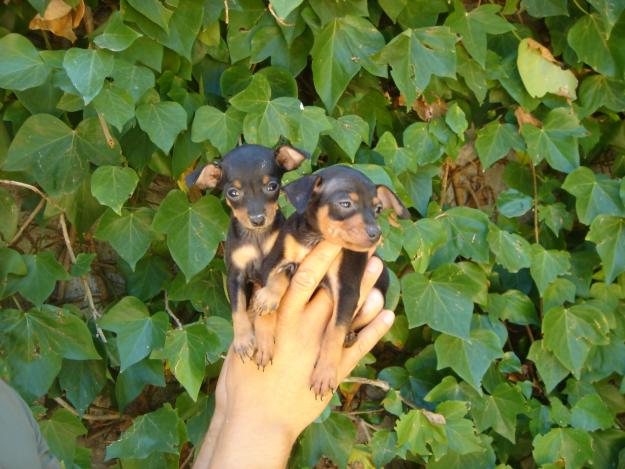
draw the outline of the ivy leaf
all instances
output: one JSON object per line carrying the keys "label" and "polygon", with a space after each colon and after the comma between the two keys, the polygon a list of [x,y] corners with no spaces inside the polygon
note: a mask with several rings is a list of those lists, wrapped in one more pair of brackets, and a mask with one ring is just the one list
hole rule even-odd
{"label": "ivy leaf", "polygon": [[571,414],[571,423],[572,427],[590,432],[598,430],[605,430],[609,428],[613,425],[614,417],[607,406],[598,394],[587,394],[574,404]]}
{"label": "ivy leaf", "polygon": [[144,255],[149,247],[154,235],[151,226],[153,213],[151,209],[144,208],[129,210],[123,210],[119,216],[109,210],[103,216],[100,220],[98,227],[95,233],[95,237],[101,240],[108,241],[119,255],[134,269],[136,264]]}
{"label": "ivy leaf", "polygon": [[172,256],[185,275],[188,281],[206,266],[212,259],[219,243],[225,239],[225,233],[229,220],[218,199],[210,195],[205,196],[193,204],[189,203],[186,195],[182,192],[175,190],[170,192],[163,201],[154,219],[153,226],[155,230],[167,234],[167,244]]}
{"label": "ivy leaf", "polygon": [[441,26],[428,27],[430,28],[407,29],[390,41],[375,58],[378,62],[390,65],[392,78],[404,97],[407,105],[411,105],[419,94],[423,92],[430,82],[432,75],[436,76],[454,78],[456,73],[456,46],[457,38],[449,28]]}
{"label": "ivy leaf", "polygon": [[380,430],[375,432],[369,444],[373,455],[373,462],[376,467],[384,467],[396,457],[397,438],[396,433],[388,430]]}
{"label": "ivy leaf", "polygon": [[514,189],[508,189],[501,192],[497,199],[497,207],[502,215],[510,218],[515,217],[519,217],[525,214],[532,208],[533,202],[531,197]]}
{"label": "ivy leaf", "polygon": [[521,269],[530,267],[530,244],[523,238],[517,234],[508,232],[500,229],[491,223],[488,236],[488,241],[490,248],[495,255],[497,262],[510,272],[515,273]]}
{"label": "ivy leaf", "polygon": [[9,33],[0,39],[0,88],[20,91],[36,87],[43,84],[47,79],[49,74],[49,70],[32,43],[21,34]]}
{"label": "ivy leaf", "polygon": [[530,255],[530,270],[532,277],[536,283],[539,291],[542,295],[551,282],[559,276],[568,272],[570,268],[570,254],[564,251],[550,250],[546,250],[539,245],[532,245]]}
{"label": "ivy leaf", "polygon": [[93,261],[96,257],[96,253],[80,253],[76,256],[76,260],[73,264],[70,269],[70,274],[75,277],[80,277],[87,274],[91,271],[91,265]]}
{"label": "ivy leaf", "polygon": [[445,115],[445,121],[449,128],[463,140],[464,133],[468,127],[468,123],[464,112],[457,102],[454,102],[448,109]]}
{"label": "ivy leaf", "polygon": [[86,104],[92,101],[99,93],[102,88],[105,78],[111,75],[113,68],[113,56],[102,50],[88,49],[72,48],[66,51],[63,61],[63,67],[75,88],[82,96]]}
{"label": "ivy leaf", "polygon": [[301,436],[299,442],[298,452],[296,458],[298,461],[298,467],[313,467],[318,463],[322,456],[327,456],[340,467],[346,467],[356,436],[356,430],[350,420],[345,416],[333,413],[326,419],[320,423],[315,422],[308,426]]}
{"label": "ivy leaf", "polygon": [[313,80],[315,88],[328,112],[332,111],[351,80],[362,67],[375,75],[381,75],[385,72],[372,62],[370,57],[384,47],[385,42],[381,33],[368,21],[356,16],[349,15],[335,18],[328,22],[321,30],[316,33],[313,47],[311,51]]}
{"label": "ivy leaf", "polygon": [[403,246],[410,257],[411,262],[416,272],[421,274],[427,271],[433,253],[447,242],[447,232],[441,222],[433,219],[424,218],[419,220],[405,229],[405,237]]}
{"label": "ivy leaf", "polygon": [[588,233],[586,239],[592,241],[596,244],[599,255],[601,259],[607,283],[611,283],[619,275],[625,270],[625,219],[618,217],[603,215],[599,215],[594,220],[591,225]]}
{"label": "ivy leaf", "polygon": [[585,109],[586,113],[590,114],[594,112],[599,108],[604,107],[615,112],[621,112],[625,110],[625,85],[622,81],[613,79],[602,75],[593,75],[584,79],[580,87],[580,99]]}
{"label": "ivy leaf", "polygon": [[294,140],[297,136],[300,125],[300,119],[303,108],[303,104],[298,99],[289,97],[280,97],[266,103],[265,107],[258,113],[247,114],[244,119],[243,126],[243,130],[246,141],[256,143],[270,147],[277,144],[281,136]]}
{"label": "ivy leaf", "polygon": [[110,207],[117,215],[121,216],[121,208],[126,201],[133,193],[138,182],[138,177],[136,173],[132,168],[115,166],[101,166],[93,172],[91,180],[91,191],[95,198],[102,204]]}
{"label": "ivy leaf", "polygon": [[131,296],[135,296],[144,301],[149,300],[161,292],[166,281],[171,279],[170,266],[163,258],[153,255],[145,255],[136,265],[135,270],[121,268],[126,280],[127,293]]}
{"label": "ivy leaf", "polygon": [[272,3],[274,10],[279,17],[284,19],[285,18],[302,3],[303,0],[274,0]]}
{"label": "ivy leaf", "polygon": [[501,9],[500,5],[489,4],[485,4],[467,12],[461,2],[455,2],[455,11],[447,17],[445,24],[451,28],[451,30],[460,35],[463,43],[470,55],[484,68],[486,64],[487,34],[499,35],[514,30],[515,27],[498,14]]}
{"label": "ivy leaf", "polygon": [[234,108],[247,113],[255,113],[262,112],[266,107],[271,98],[271,87],[269,82],[264,74],[255,74],[252,78],[251,82],[245,88],[230,99],[230,103]]}
{"label": "ivy leaf", "polygon": [[522,139],[519,135],[516,127],[511,124],[502,124],[498,121],[492,121],[478,131],[475,146],[479,157],[482,164],[485,169],[506,156],[512,148],[521,151],[524,147]]}
{"label": "ivy leaf", "polygon": [[145,67],[132,64],[124,60],[116,58],[114,64],[112,76],[116,85],[122,88],[131,95],[135,104],[149,89],[154,87],[155,82],[154,73],[149,69]]}
{"label": "ivy leaf", "polygon": [[319,139],[319,135],[332,129],[332,124],[326,114],[324,109],[313,106],[305,106],[300,117],[300,123],[298,135],[292,142],[296,146],[312,154],[317,147]]}
{"label": "ivy leaf", "polygon": [[204,377],[206,364],[206,352],[216,345],[215,339],[209,332],[205,324],[195,323],[180,329],[175,329],[168,332],[162,354],[167,360],[168,365],[176,378],[189,394],[193,400],[196,400]]}
{"label": "ivy leaf", "polygon": [[161,311],[151,316],[147,308],[143,302],[136,298],[128,296],[124,298],[111,307],[104,316],[100,319],[99,324],[103,329],[115,332],[117,336],[117,344],[121,363],[120,372],[123,372],[131,366],[149,355],[153,349],[161,348],[165,341],[165,335],[169,322],[167,314]]}
{"label": "ivy leaf", "polygon": [[159,410],[137,417],[130,428],[125,431],[119,439],[106,448],[105,461],[114,458],[126,458],[143,459],[155,453],[179,454],[181,443],[179,429],[181,422],[176,412],[168,402]]}
{"label": "ivy leaf", "polygon": [[523,325],[534,325],[539,326],[540,324],[537,318],[536,308],[528,296],[517,290],[508,290],[502,294],[494,293],[488,295],[488,311],[490,315],[502,320],[508,321],[514,324]]}
{"label": "ivy leaf", "polygon": [[580,124],[578,119],[572,111],[564,108],[556,108],[549,112],[542,128],[539,128],[529,124],[524,124],[520,129],[527,145],[527,151],[536,166],[545,158],[551,167],[561,172],[570,173],[579,166],[579,150],[577,138],[585,135],[585,130]]}
{"label": "ivy leaf", "polygon": [[553,16],[568,15],[567,0],[521,0],[521,5],[523,9],[527,10],[528,14],[537,18],[541,18]]}
{"label": "ivy leaf", "polygon": [[79,436],[87,434],[87,430],[83,425],[80,418],[74,415],[66,409],[59,408],[53,413],[51,418],[41,421],[39,424],[42,434],[49,446],[51,451],[68,467],[72,466],[75,459],[76,451],[77,447],[76,440]]}
{"label": "ivy leaf", "polygon": [[8,362],[10,370],[11,380],[10,384],[28,401],[33,401],[40,398],[47,393],[52,385],[61,369],[63,359],[58,355],[51,353],[45,355],[41,355],[29,360],[25,360],[13,353]]}
{"label": "ivy leaf", "polygon": [[402,277],[401,281],[404,305],[410,328],[417,327],[427,323],[433,329],[461,338],[469,338],[470,325],[473,308],[472,296],[476,287],[457,264],[448,264],[440,267],[429,275],[410,273]]}
{"label": "ivy leaf", "polygon": [[462,257],[471,258],[478,262],[486,262],[489,255],[489,247],[487,242],[488,226],[488,219],[484,212],[466,207],[455,207],[445,212],[441,217],[448,225],[450,232],[448,238],[450,243]]}
{"label": "ivy leaf", "polygon": [[11,193],[3,188],[0,188],[0,217],[3,221],[2,225],[0,225],[0,242],[4,241],[7,243],[11,240],[17,231],[20,212],[20,207]]}
{"label": "ivy leaf", "polygon": [[546,289],[543,296],[543,306],[545,311],[547,311],[553,307],[562,305],[567,301],[571,303],[575,301],[576,286],[571,281],[564,278],[558,278],[551,282],[550,284]]}
{"label": "ivy leaf", "polygon": [[437,369],[450,367],[462,378],[479,392],[481,392],[481,382],[484,375],[493,361],[503,356],[499,338],[495,333],[487,329],[473,328],[470,332],[470,336],[466,339],[441,334],[434,343],[437,357]]}
{"label": "ivy leaf", "polygon": [[361,117],[354,115],[345,115],[336,119],[329,118],[332,123],[332,128],[328,134],[341,148],[353,163],[357,151],[360,146],[361,142],[369,143],[369,126]]}
{"label": "ivy leaf", "polygon": [[471,413],[475,417],[478,430],[481,432],[491,428],[514,444],[516,441],[516,423],[518,414],[522,414],[526,412],[526,406],[524,397],[518,388],[505,383],[502,383],[495,388],[492,393],[475,402]]}
{"label": "ivy leaf", "polygon": [[537,340],[531,344],[530,349],[528,354],[528,358],[533,361],[544,384],[546,392],[550,393],[570,372],[565,368],[551,351],[546,348],[543,340]]}
{"label": "ivy leaf", "polygon": [[530,96],[535,97],[542,97],[549,93],[568,98],[573,100],[577,98],[576,91],[578,83],[577,79],[573,73],[569,70],[562,70],[557,62],[549,50],[531,38],[526,38],[520,41],[518,48],[517,64],[520,76],[526,89]]}
{"label": "ivy leaf", "polygon": [[168,26],[172,15],[172,11],[166,8],[162,3],[157,0],[129,0],[128,3],[136,10],[165,31],[168,31]]}
{"label": "ivy leaf", "polygon": [[107,371],[106,366],[102,360],[64,360],[62,369],[59,375],[59,384],[65,391],[67,397],[81,415],[86,411],[89,406],[98,395],[106,383],[106,379]]}
{"label": "ivy leaf", "polygon": [[105,84],[101,92],[94,98],[93,103],[96,110],[103,115],[106,121],[115,127],[121,132],[125,124],[134,117],[135,113],[133,98],[126,90],[118,86]]}
{"label": "ivy leaf", "polygon": [[582,15],[569,30],[567,35],[568,43],[575,52],[580,60],[594,68],[599,73],[609,76],[614,76],[616,71],[616,65],[609,48],[608,41],[610,38],[610,28],[603,17],[595,13],[587,15]]}
{"label": "ivy leaf", "polygon": [[110,16],[102,33],[94,38],[94,42],[98,47],[108,49],[114,51],[122,51],[130,47],[135,40],[142,36],[142,35],[133,29],[125,25],[122,20],[120,13],[116,11]]}
{"label": "ivy leaf", "polygon": [[553,308],[546,313],[542,324],[543,334],[543,340],[546,347],[551,350],[561,363],[579,379],[584,364],[593,345],[607,344],[606,335],[609,329],[606,319],[600,310],[589,305],[574,305],[568,308],[560,307]]}
{"label": "ivy leaf", "polygon": [[560,230],[564,229],[569,230],[573,227],[573,215],[569,212],[564,204],[558,201],[557,203],[545,205],[539,204],[538,208],[539,220],[547,225],[554,235],[559,236]]}
{"label": "ivy leaf", "polygon": [[444,153],[444,148],[436,138],[434,134],[431,130],[428,124],[420,122],[415,122],[406,128],[403,133],[403,141],[406,148],[411,154],[415,156],[415,162],[420,165],[424,165],[437,162]]}
{"label": "ivy leaf", "polygon": [[70,279],[69,275],[63,267],[55,258],[52,252],[48,251],[44,251],[34,255],[25,255],[22,257],[27,268],[27,274],[19,279],[16,284],[16,288],[23,296],[36,305],[42,304],[50,295],[53,291],[57,281]]}
{"label": "ivy leaf", "polygon": [[160,360],[145,359],[131,366],[123,372],[120,372],[115,383],[115,395],[119,404],[120,411],[123,411],[141,392],[146,384],[162,387],[166,386],[163,371],[163,362]]}
{"label": "ivy leaf", "polygon": [[178,3],[173,13],[165,31],[158,31],[156,36],[159,43],[176,52],[181,56],[191,61],[191,54],[194,43],[197,37],[202,24],[203,14],[203,2],[197,1],[186,1]]}
{"label": "ivy leaf", "polygon": [[625,216],[625,207],[619,193],[619,181],[611,179],[607,175],[593,173],[589,168],[581,167],[567,176],[562,186],[562,188],[576,197],[576,210],[579,220],[586,225],[590,225],[597,216],[601,214],[619,216]]}
{"label": "ivy leaf", "polygon": [[543,435],[539,434],[534,438],[533,443],[534,448],[533,453],[536,463],[541,465],[543,464],[554,463],[564,460],[566,469],[581,469],[585,464],[593,455],[592,440],[588,432],[570,428],[555,428]]}
{"label": "ivy leaf", "polygon": [[589,0],[589,2],[600,14],[608,23],[611,27],[615,24],[625,9],[625,3],[619,0]]}
{"label": "ivy leaf", "polygon": [[430,421],[422,411],[414,409],[403,415],[396,421],[395,428],[397,436],[397,447],[405,447],[414,454],[425,455],[431,454],[429,447],[436,452],[441,446],[446,448],[448,442],[444,424]]}
{"label": "ivy leaf", "polygon": [[193,142],[200,142],[208,140],[217,148],[219,152],[223,155],[235,147],[242,132],[244,114],[233,107],[229,107],[225,113],[211,106],[204,105],[197,109],[194,119],[191,132],[191,138]]}
{"label": "ivy leaf", "polygon": [[136,110],[136,115],[139,125],[149,136],[151,141],[157,145],[163,152],[168,153],[172,146],[178,134],[183,130],[187,129],[187,115],[185,110],[179,103],[171,101],[166,102],[148,103],[138,106]]}

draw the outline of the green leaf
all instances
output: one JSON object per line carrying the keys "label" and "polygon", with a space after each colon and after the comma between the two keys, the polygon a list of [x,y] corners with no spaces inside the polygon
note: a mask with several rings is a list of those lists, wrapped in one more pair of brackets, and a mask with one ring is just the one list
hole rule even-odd
{"label": "green leaf", "polygon": [[594,242],[602,262],[606,282],[610,283],[625,270],[625,219],[618,217],[603,215],[599,215],[594,220],[591,225],[588,233],[586,239]]}
{"label": "green leaf", "polygon": [[595,174],[591,169],[584,167],[580,167],[575,171],[568,175],[563,184],[562,188],[576,197],[576,210],[579,220],[586,225],[590,225],[597,216],[602,214],[606,215],[625,216],[625,207],[619,193],[619,181],[612,179],[605,175],[601,174]]}
{"label": "green leaf", "polygon": [[134,117],[135,113],[133,98],[126,90],[118,86],[112,85],[105,85],[100,93],[93,99],[93,104],[96,110],[101,114],[107,122],[115,127],[121,132],[125,124]]}
{"label": "green leaf", "polygon": [[376,75],[383,75],[385,71],[371,61],[371,56],[384,47],[384,39],[382,35],[368,20],[354,16],[348,15],[332,19],[322,29],[316,33],[313,47],[311,51],[313,80],[315,88],[327,110],[331,112],[351,80],[362,67]]}
{"label": "green leaf", "polygon": [[101,240],[108,241],[118,254],[134,269],[138,260],[142,258],[148,249],[154,236],[151,226],[153,213],[151,209],[144,208],[129,210],[123,210],[120,216],[109,210],[103,216],[100,220],[98,227],[95,233],[95,237]]}
{"label": "green leaf", "polygon": [[399,392],[391,388],[382,402],[383,407],[386,411],[394,415],[399,416],[403,413],[403,406]]}
{"label": "green leaf", "polygon": [[411,262],[417,274],[426,272],[432,256],[435,251],[446,243],[447,239],[447,234],[442,223],[436,220],[424,218],[410,225],[405,231],[404,248],[410,257]]}
{"label": "green leaf", "polygon": [[296,458],[298,467],[313,467],[318,463],[322,456],[328,457],[340,467],[346,467],[348,459],[356,437],[356,430],[350,420],[345,416],[333,413],[321,423],[313,423],[307,427],[300,437],[298,452]]}
{"label": "green leaf", "polygon": [[617,21],[625,9],[625,3],[621,0],[589,0],[589,2],[600,14],[607,21],[610,26],[613,26]]}
{"label": "green leaf", "polygon": [[303,109],[303,105],[298,99],[289,97],[283,97],[268,101],[260,113],[249,114],[245,116],[243,124],[244,137],[247,142],[260,144],[271,147],[277,144],[281,136],[283,136],[290,140],[294,140],[297,136],[300,125],[300,119]]}
{"label": "green leaf", "polygon": [[52,415],[50,419],[44,420],[39,423],[42,434],[50,448],[51,452],[57,456],[67,467],[71,467],[76,455],[77,444],[76,439],[80,436],[87,434],[87,430],[83,425],[80,418],[65,409],[58,408]]}
{"label": "green leaf", "polygon": [[264,74],[255,74],[248,86],[231,98],[230,102],[233,107],[241,111],[249,113],[262,112],[266,107],[271,98],[271,89],[269,81]]}
{"label": "green leaf", "polygon": [[181,442],[179,432],[179,426],[181,422],[176,412],[168,402],[156,411],[142,415],[135,419],[131,427],[125,431],[119,439],[106,448],[105,461],[114,458],[130,458],[143,459],[154,453],[160,453],[179,454]]}
{"label": "green leaf", "polygon": [[9,361],[11,380],[10,384],[28,401],[33,401],[40,398],[47,393],[52,385],[61,369],[62,363],[62,358],[56,354],[48,353],[50,354],[38,356],[31,360],[25,360],[13,354]]}
{"label": "green leaf", "polygon": [[484,396],[484,398],[475,402],[471,412],[475,417],[478,430],[482,432],[491,428],[514,444],[516,440],[517,415],[522,414],[526,412],[526,406],[524,397],[518,388],[508,384],[502,383],[495,388],[491,395]]}
{"label": "green leaf", "polygon": [[172,13],[172,10],[166,8],[159,0],[127,0],[130,6],[146,17],[167,32]]}
{"label": "green leaf", "polygon": [[96,253],[80,253],[76,256],[76,260],[71,267],[70,271],[71,275],[75,277],[79,277],[85,275],[91,271],[91,264],[96,257]]}
{"label": "green leaf", "polygon": [[272,3],[275,12],[279,17],[283,19],[285,18],[302,3],[303,0],[274,0]]}
{"label": "green leaf", "polygon": [[533,443],[534,448],[533,453],[536,463],[539,464],[555,463],[563,460],[565,464],[566,469],[579,469],[585,466],[585,463],[593,456],[592,441],[590,435],[586,432],[581,430],[566,428],[554,428],[544,435],[539,434],[534,438]]}
{"label": "green leaf", "polygon": [[517,290],[508,290],[502,294],[494,293],[488,295],[488,306],[487,310],[491,316],[499,319],[508,321],[514,324],[523,325],[540,325],[537,316],[535,306],[528,296]]}
{"label": "green leaf", "polygon": [[160,360],[155,360],[145,359],[131,366],[123,372],[118,375],[115,384],[115,393],[121,412],[142,392],[145,385],[149,385],[165,387],[165,380],[163,372],[163,362]]}
{"label": "green leaf", "polygon": [[452,31],[459,34],[465,47],[471,56],[484,68],[486,64],[487,34],[499,35],[514,30],[515,27],[498,14],[501,9],[500,5],[488,4],[484,4],[468,12],[464,8],[461,2],[455,2],[455,11],[447,17],[445,24],[450,27]]}
{"label": "green leaf", "polygon": [[553,16],[568,15],[567,0],[521,0],[521,5],[532,17],[541,18]]}
{"label": "green leaf", "polygon": [[590,114],[594,112],[599,108],[604,107],[615,112],[621,112],[625,110],[625,83],[602,75],[593,75],[584,79],[580,87],[580,99],[585,109],[586,113]]}
{"label": "green leaf", "polygon": [[109,18],[106,24],[104,31],[99,35],[95,37],[93,41],[98,47],[108,49],[114,51],[122,51],[130,47],[135,40],[142,36],[142,35],[133,29],[125,25],[122,20],[119,12],[114,12]]}
{"label": "green leaf", "polygon": [[99,93],[102,88],[105,78],[111,75],[113,68],[113,56],[102,50],[88,49],[72,48],[66,51],[63,61],[63,67],[71,81],[73,85],[83,97],[86,104],[92,101]]}
{"label": "green leaf", "polygon": [[493,253],[495,254],[497,262],[510,272],[515,273],[521,269],[530,267],[530,245],[525,239],[518,235],[498,228],[493,224],[491,224],[488,236],[488,242]]}
{"label": "green leaf", "polygon": [[468,127],[468,123],[466,119],[466,115],[460,106],[455,102],[448,108],[446,115],[445,116],[445,121],[451,130],[455,133],[463,140],[464,133]]}
{"label": "green leaf", "polygon": [[574,305],[568,308],[560,307],[553,308],[546,313],[542,324],[544,345],[551,350],[561,363],[579,379],[581,371],[593,345],[607,344],[606,335],[609,329],[606,319],[602,312],[598,309],[589,305]]}
{"label": "green leaf", "polygon": [[69,275],[63,267],[55,258],[52,252],[47,251],[32,255],[24,255],[23,258],[28,270],[27,274],[19,279],[16,284],[17,289],[23,296],[36,305],[42,304],[50,295],[53,291],[57,281],[62,280],[69,280]]}
{"label": "green leaf", "polygon": [[523,150],[524,146],[521,138],[518,133],[517,128],[511,124],[502,124],[498,121],[492,121],[478,131],[475,146],[479,157],[484,169],[489,167],[506,156],[513,148],[518,151]]}
{"label": "green leaf", "polygon": [[454,247],[461,256],[472,259],[478,262],[487,262],[489,255],[489,247],[487,242],[488,226],[488,219],[484,212],[466,207],[455,207],[445,212],[440,218],[448,224],[449,232],[448,238],[450,245]]}
{"label": "green leaf", "polygon": [[191,132],[191,138],[193,142],[210,141],[219,151],[223,155],[235,147],[242,132],[244,114],[233,107],[229,107],[225,113],[211,106],[202,106],[196,110]]}
{"label": "green leaf", "polygon": [[121,216],[121,209],[123,205],[133,193],[138,182],[138,177],[136,173],[132,168],[115,166],[101,166],[93,172],[91,180],[91,191],[95,198],[102,204],[110,207],[117,215]]}
{"label": "green leaf", "polygon": [[305,106],[301,113],[299,131],[297,137],[291,141],[296,146],[312,154],[316,150],[320,134],[324,133],[332,129],[332,124],[323,109],[315,106]]}
{"label": "green leaf", "polygon": [[360,146],[361,142],[369,143],[369,126],[361,117],[354,115],[344,115],[335,120],[331,118],[332,126],[329,135],[341,148],[348,156],[353,163],[357,151]]}
{"label": "green leaf", "polygon": [[497,206],[501,214],[509,218],[522,216],[532,208],[533,202],[531,197],[514,189],[508,189],[501,192],[497,199]]}
{"label": "green leaf", "polygon": [[444,424],[431,421],[422,411],[414,409],[403,415],[396,421],[395,428],[397,435],[397,447],[405,447],[414,454],[422,455],[426,455],[430,454],[430,450],[437,452],[441,452],[440,447],[446,448],[448,442]]}
{"label": "green leaf", "polygon": [[573,303],[575,300],[576,287],[574,283],[564,278],[558,278],[549,284],[543,295],[543,307],[546,312],[553,307],[563,305],[566,301]]}
{"label": "green leaf", "polygon": [[530,349],[528,354],[528,358],[533,361],[544,384],[546,392],[549,393],[570,373],[560,362],[553,353],[546,348],[543,340],[537,340],[531,344]]}
{"label": "green leaf", "polygon": [[185,275],[187,281],[207,266],[215,254],[219,242],[225,239],[225,233],[229,220],[218,199],[210,195],[205,196],[193,204],[189,203],[185,194],[179,191],[175,190],[170,192],[163,201],[154,219],[153,227],[157,231],[167,234],[167,244],[172,256]]}
{"label": "green leaf", "polygon": [[157,38],[158,42],[190,61],[193,46],[202,24],[203,12],[203,2],[196,0],[179,2],[172,16],[168,26],[170,30],[164,29],[168,32],[158,31]]}
{"label": "green leaf", "polygon": [[483,377],[490,365],[494,360],[503,356],[498,336],[491,330],[475,328],[470,331],[470,336],[466,339],[441,334],[434,343],[437,357],[437,369],[450,367],[462,378],[479,392],[481,391],[481,382]]}
{"label": "green leaf", "polygon": [[566,206],[560,202],[546,205],[539,204],[538,208],[539,216],[539,220],[547,225],[554,235],[559,236],[560,230],[564,229],[569,230],[573,227],[573,215],[568,211]]}
{"label": "green leaf", "polygon": [[449,28],[441,26],[428,27],[430,28],[407,29],[391,40],[377,56],[376,60],[382,63],[390,65],[392,78],[404,97],[407,105],[410,106],[429,84],[432,76],[454,78],[456,73],[456,45],[457,38]]}
{"label": "green leaf", "polygon": [[475,291],[475,286],[458,265],[454,264],[448,264],[440,267],[428,276],[422,274],[410,273],[402,277],[401,281],[404,305],[410,328],[417,327],[427,323],[433,329],[461,338],[469,338],[470,325],[473,307],[472,295]]}
{"label": "green leaf", "polygon": [[134,297],[129,296],[124,298],[111,307],[104,316],[100,319],[99,324],[103,329],[115,332],[117,336],[117,344],[121,362],[120,373],[124,371],[150,354],[152,350],[161,348],[165,341],[165,334],[169,324],[168,315],[162,311],[151,316],[144,303]]}
{"label": "green leaf", "polygon": [[518,48],[517,65],[521,78],[526,89],[530,96],[539,98],[544,96],[549,93],[568,98],[573,100],[577,98],[576,90],[578,83],[577,79],[573,73],[569,70],[562,70],[551,54],[549,50],[531,38],[526,38],[520,41]]}
{"label": "green leaf", "polygon": [[15,199],[11,193],[0,187],[0,217],[3,221],[0,227],[0,242],[5,241],[8,245],[8,243],[16,233],[20,214],[20,208],[16,203]]}
{"label": "green leaf", "polygon": [[[118,87],[122,87],[125,91],[131,95],[135,104],[150,88],[154,87],[155,81],[154,75],[152,71],[146,67],[134,65],[124,60],[116,58],[112,74],[115,83]],[[95,105],[97,106],[97,99]]]}
{"label": "green leaf", "polygon": [[170,150],[178,134],[183,130],[187,129],[187,115],[183,107],[176,102],[169,101],[165,102],[149,103],[138,106],[136,110],[136,115],[139,125],[149,136],[151,141],[167,154]]}
{"label": "green leaf", "polygon": [[0,39],[0,88],[15,90],[20,91],[36,87],[43,84],[47,79],[49,74],[49,70],[37,51],[30,41],[20,34],[10,33]]}
{"label": "green leaf", "polygon": [[214,265],[208,267],[187,282],[183,273],[176,275],[169,288],[169,295],[171,300],[176,301],[180,301],[189,300],[197,311],[202,311],[214,315],[219,315],[223,317],[230,317],[231,313],[231,309],[224,290],[223,274],[222,270],[215,268]]}
{"label": "green leaf", "polygon": [[576,402],[571,414],[571,425],[575,428],[592,432],[600,429],[605,430],[613,425],[614,417],[607,406],[598,394],[589,394],[584,396]]}
{"label": "green leaf", "polygon": [[131,296],[135,296],[144,301],[148,300],[160,293],[163,288],[165,282],[171,278],[170,270],[170,265],[161,257],[152,255],[148,255],[141,258],[137,264],[133,272],[130,268],[122,270],[126,280],[127,293]]}
{"label": "green leaf", "polygon": [[387,430],[380,430],[374,433],[369,445],[372,451],[373,456],[372,459],[375,467],[384,467],[396,457],[397,436],[394,432]]}
{"label": "green leaf", "polygon": [[210,334],[206,326],[201,323],[195,323],[180,329],[170,330],[167,334],[162,354],[167,360],[168,366],[176,378],[189,394],[193,400],[196,400],[205,374],[206,360],[206,353],[215,343],[215,337]]}
{"label": "green leaf", "polygon": [[555,280],[558,276],[568,273],[570,266],[570,254],[564,251],[550,250],[546,250],[539,245],[532,245],[530,255],[530,271],[539,291],[542,295],[551,282]]}
{"label": "green leaf", "polygon": [[66,396],[76,409],[82,415],[93,401],[99,394],[106,383],[106,379],[107,371],[106,366],[102,360],[64,360],[62,369],[59,375],[59,384],[65,391]]}
{"label": "green leaf", "polygon": [[616,65],[608,44],[610,37],[610,27],[603,17],[595,13],[587,15],[582,15],[569,30],[567,35],[568,43],[575,52],[580,60],[594,68],[599,73],[609,76],[614,76],[616,71]]}
{"label": "green leaf", "polygon": [[403,136],[403,141],[406,148],[411,154],[415,156],[415,162],[420,165],[423,165],[439,161],[444,152],[444,148],[436,138],[434,134],[431,130],[428,124],[420,122],[416,122],[404,129]]}

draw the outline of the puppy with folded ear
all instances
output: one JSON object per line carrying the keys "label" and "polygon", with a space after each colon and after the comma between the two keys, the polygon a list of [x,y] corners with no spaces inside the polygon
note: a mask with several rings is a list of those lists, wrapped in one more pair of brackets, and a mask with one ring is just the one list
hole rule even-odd
{"label": "puppy with folded ear", "polygon": [[[319,358],[311,379],[311,388],[320,396],[337,386],[337,369],[342,347],[349,330],[360,296],[360,284],[370,253],[380,241],[381,231],[376,219],[384,209],[390,209],[398,218],[409,218],[409,212],[392,190],[383,185],[376,185],[362,173],[349,167],[334,166],[301,178],[285,187],[285,194],[296,210],[285,223],[273,248],[264,261],[261,269],[263,286],[253,295],[252,310],[258,315],[270,313],[276,309],[289,284],[290,277],[304,258],[320,240],[324,239],[341,246],[343,250],[325,277],[323,285],[329,289],[334,300],[334,312],[325,332]],[[385,270],[376,286],[384,295],[388,286],[388,271]]]}
{"label": "puppy with folded ear", "polygon": [[187,176],[186,182],[189,187],[195,186],[203,190],[220,189],[225,195],[226,204],[233,210],[225,245],[225,261],[227,273],[227,289],[232,309],[234,333],[233,348],[241,358],[254,356],[256,350],[256,362],[263,367],[270,358],[273,347],[273,326],[268,321],[257,322],[256,332],[247,313],[248,303],[255,283],[260,276],[260,269],[264,258],[271,250],[285,219],[279,209],[278,200],[283,174],[300,166],[309,155],[288,145],[283,145],[274,150],[263,146],[250,144],[240,146],[227,153],[219,163],[210,163],[197,169]]}

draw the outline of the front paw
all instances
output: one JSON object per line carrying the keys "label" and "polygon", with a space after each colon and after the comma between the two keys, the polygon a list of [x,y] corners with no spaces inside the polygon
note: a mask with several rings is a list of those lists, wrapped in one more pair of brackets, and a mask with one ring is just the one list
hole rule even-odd
{"label": "front paw", "polygon": [[262,367],[263,371],[266,366],[272,363],[275,345],[275,337],[276,315],[257,316],[254,323],[256,339],[256,349],[255,360],[258,367]]}
{"label": "front paw", "polygon": [[326,364],[318,363],[315,367],[311,377],[311,390],[315,393],[315,398],[319,397],[323,400],[324,395],[327,393],[333,393],[337,387],[337,367],[327,363]]}
{"label": "front paw", "polygon": [[256,339],[253,331],[250,327],[248,330],[243,330],[239,331],[235,330],[233,341],[233,348],[234,350],[244,362],[245,358],[252,358],[256,349]]}
{"label": "front paw", "polygon": [[254,315],[259,316],[263,316],[271,313],[276,311],[279,303],[279,299],[268,288],[264,287],[258,290],[257,290],[252,299],[252,304],[251,308]]}

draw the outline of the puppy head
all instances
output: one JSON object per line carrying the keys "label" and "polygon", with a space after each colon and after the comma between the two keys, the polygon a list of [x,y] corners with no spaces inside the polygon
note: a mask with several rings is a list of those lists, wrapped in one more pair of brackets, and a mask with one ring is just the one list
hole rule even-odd
{"label": "puppy head", "polygon": [[352,168],[341,166],[334,166],[311,175],[305,176],[288,185],[284,189],[289,200],[299,213],[304,213],[309,223],[327,240],[354,251],[367,251],[379,241],[381,234],[381,229],[376,219],[384,209],[391,209],[399,218],[409,218],[409,212],[392,190],[383,185],[376,185],[363,174]]}
{"label": "puppy head", "polygon": [[263,146],[250,144],[238,147],[226,154],[220,163],[210,163],[196,170],[187,177],[186,182],[189,187],[194,185],[203,190],[219,189],[224,193],[226,202],[232,209],[234,217],[245,227],[252,230],[262,230],[272,225],[278,209],[278,201],[281,179],[284,173],[297,168],[309,156],[305,153],[287,145],[283,145],[274,150]]}

